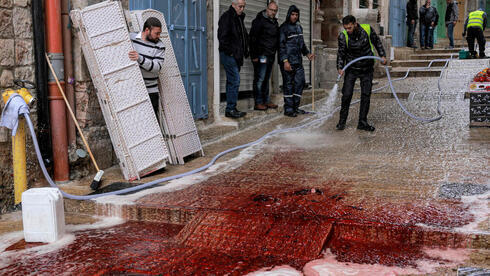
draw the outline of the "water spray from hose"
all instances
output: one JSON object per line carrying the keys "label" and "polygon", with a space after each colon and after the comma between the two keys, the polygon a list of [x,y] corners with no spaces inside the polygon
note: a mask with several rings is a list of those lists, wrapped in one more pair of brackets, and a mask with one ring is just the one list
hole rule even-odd
{"label": "water spray from hose", "polygon": [[[438,83],[439,94],[437,108],[437,116],[432,118],[419,117],[409,112],[406,108],[401,102],[393,86],[393,82],[404,79],[409,75],[410,69],[409,69],[404,77],[397,79],[392,80],[391,77],[388,66],[384,66],[388,80],[388,84],[383,87],[376,89],[376,91],[383,89],[389,85],[391,91],[395,99],[400,107],[403,111],[405,113],[410,117],[418,121],[425,122],[432,122],[440,120],[443,116],[440,109],[441,105],[441,98],[442,92],[441,94],[440,80],[442,76],[442,71],[439,78]],[[383,61],[383,59],[377,56],[364,56],[355,59],[349,62],[342,70],[345,72],[350,66],[358,61],[368,59],[372,59],[376,60]],[[338,83],[343,75],[339,74],[335,85],[331,92],[336,94],[338,87]],[[446,59],[442,60],[432,60],[427,67],[428,68],[436,61],[446,61],[444,68],[446,68],[448,63],[451,59]],[[452,54],[451,57],[452,60]]]}
{"label": "water spray from hose", "polygon": [[[73,195],[60,190],[64,197],[77,200],[89,200],[105,196],[122,194],[141,190],[152,186],[158,184],[198,173],[203,171],[214,165],[219,158],[231,152],[249,147],[261,143],[266,139],[274,135],[283,133],[296,131],[308,127],[313,126],[329,118],[341,108],[338,107],[330,112],[330,107],[335,101],[338,88],[338,83],[341,79],[341,75],[339,75],[336,82],[329,95],[326,102],[327,113],[314,120],[298,126],[284,129],[276,129],[266,134],[257,140],[228,149],[218,154],[207,164],[199,168],[180,174],[166,177],[133,187],[106,193],[91,195]],[[393,82],[404,79],[408,76],[408,70],[404,78],[396,79],[392,80],[387,66],[385,66],[386,71],[390,88],[395,98],[402,109],[406,113],[411,117],[417,120],[425,122],[431,122],[436,121],[442,118],[440,110],[441,93],[440,82],[442,75],[440,76],[438,86],[440,92],[437,110],[439,115],[434,118],[422,118],[414,115],[407,111],[400,101],[393,86]],[[44,164],[37,140],[34,127],[28,114],[23,114],[26,120],[31,135],[35,150],[40,166],[45,177],[48,182],[52,187],[59,188],[51,178]],[[356,59],[347,64],[344,68],[344,70],[357,61],[365,59],[370,59],[381,60],[381,58],[374,56],[364,56]],[[430,67],[435,60],[432,60],[428,67]],[[358,100],[351,103],[351,105],[358,103]],[[442,61],[446,61],[446,66],[450,59]]]}

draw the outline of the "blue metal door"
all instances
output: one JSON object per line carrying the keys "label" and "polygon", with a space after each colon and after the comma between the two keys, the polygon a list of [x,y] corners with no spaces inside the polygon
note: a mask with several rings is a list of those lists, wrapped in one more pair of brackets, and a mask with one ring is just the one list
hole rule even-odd
{"label": "blue metal door", "polygon": [[394,47],[402,47],[406,45],[407,32],[406,19],[406,0],[390,0],[389,28],[389,34],[392,35],[392,42]]}
{"label": "blue metal door", "polygon": [[206,0],[130,0],[130,9],[134,10],[151,8],[159,11],[164,14],[172,44],[183,80],[189,102],[194,118],[207,118],[208,114],[207,91],[207,59],[206,36]]}

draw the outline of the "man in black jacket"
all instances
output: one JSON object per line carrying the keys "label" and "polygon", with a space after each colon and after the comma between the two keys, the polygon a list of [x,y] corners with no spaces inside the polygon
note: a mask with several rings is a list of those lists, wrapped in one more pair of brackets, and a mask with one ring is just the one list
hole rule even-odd
{"label": "man in black jacket", "polygon": [[357,128],[361,130],[374,131],[374,127],[368,124],[367,120],[367,116],[369,109],[374,67],[374,59],[367,59],[355,62],[344,73],[343,69],[346,64],[359,57],[366,56],[373,56],[375,47],[378,53],[383,60],[382,64],[386,65],[386,55],[381,41],[374,30],[370,25],[366,24],[361,25],[357,23],[355,17],[351,15],[347,15],[342,21],[345,30],[339,34],[338,41],[337,70],[341,76],[345,73],[344,84],[342,90],[342,98],[339,122],[336,127],[339,131],[345,129],[347,119],[356,79],[359,78],[361,86],[361,101],[359,113],[359,120]]}
{"label": "man in black jacket", "polygon": [[436,7],[431,6],[431,0],[427,0],[425,4],[419,9],[420,23],[420,43],[422,49],[433,49],[433,42],[434,30],[438,23],[439,17]]}
{"label": "man in black jacket", "polygon": [[279,26],[275,16],[278,10],[278,6],[275,2],[271,1],[265,10],[259,12],[256,17],[252,22],[252,26],[250,32],[250,53],[254,69],[254,78],[253,85],[255,105],[254,110],[266,110],[269,108],[277,108],[278,106],[270,102],[269,91],[269,82],[275,58],[275,54],[278,48],[279,36]]}
{"label": "man in black jacket", "polygon": [[240,69],[243,64],[244,58],[248,57],[248,34],[243,21],[246,15],[243,13],[245,6],[245,0],[233,0],[230,7],[220,18],[218,24],[218,35],[220,56],[220,60],[223,65],[226,72],[226,76],[227,80],[226,85],[226,95],[227,103],[225,117],[238,118],[245,116],[247,112],[241,112],[237,110],[236,106],[238,98],[238,94],[240,83]]}
{"label": "man in black jacket", "polygon": [[417,0],[410,0],[407,2],[406,9],[407,13],[406,18],[406,23],[408,27],[408,32],[407,47],[416,48],[417,48],[414,42],[414,36],[416,28],[418,17]]}
{"label": "man in black jacket", "polygon": [[283,80],[284,108],[284,115],[291,117],[295,117],[299,114],[306,114],[304,110],[299,109],[300,102],[305,82],[305,75],[303,65],[302,55],[306,55],[310,61],[315,57],[309,52],[303,38],[303,30],[299,22],[300,10],[294,5],[290,5],[285,22],[280,27],[279,54],[279,63]]}

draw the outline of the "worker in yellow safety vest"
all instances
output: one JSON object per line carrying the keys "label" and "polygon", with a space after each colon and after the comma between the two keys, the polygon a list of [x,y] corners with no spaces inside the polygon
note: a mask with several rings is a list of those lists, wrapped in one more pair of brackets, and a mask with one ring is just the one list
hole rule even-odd
{"label": "worker in yellow safety vest", "polygon": [[367,115],[369,110],[374,68],[374,59],[366,59],[355,62],[344,72],[344,67],[351,61],[357,58],[365,56],[374,56],[376,51],[382,59],[382,64],[386,65],[386,54],[384,48],[380,39],[372,27],[368,24],[357,24],[355,16],[348,15],[341,20],[345,30],[339,33],[338,40],[337,68],[340,76],[345,74],[342,92],[342,99],[339,122],[336,127],[339,131],[345,129],[350,105],[353,94],[354,86],[356,79],[360,79],[361,93],[361,101],[359,111],[358,129],[368,131],[374,131],[376,128],[368,124]]}
{"label": "worker in yellow safety vest", "polygon": [[465,22],[463,37],[465,36],[468,43],[469,51],[472,58],[476,58],[476,53],[474,45],[475,43],[475,38],[477,39],[479,47],[479,58],[486,58],[485,51],[485,43],[486,43],[483,31],[485,30],[487,23],[487,16],[485,12],[480,9],[469,13],[468,17]]}

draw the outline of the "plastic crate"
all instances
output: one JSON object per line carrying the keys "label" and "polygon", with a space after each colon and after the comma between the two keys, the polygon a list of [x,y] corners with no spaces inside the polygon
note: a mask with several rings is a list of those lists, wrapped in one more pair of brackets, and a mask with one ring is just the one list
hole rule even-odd
{"label": "plastic crate", "polygon": [[470,127],[490,127],[490,83],[481,82],[472,82],[470,85],[469,99],[470,97],[469,111]]}

